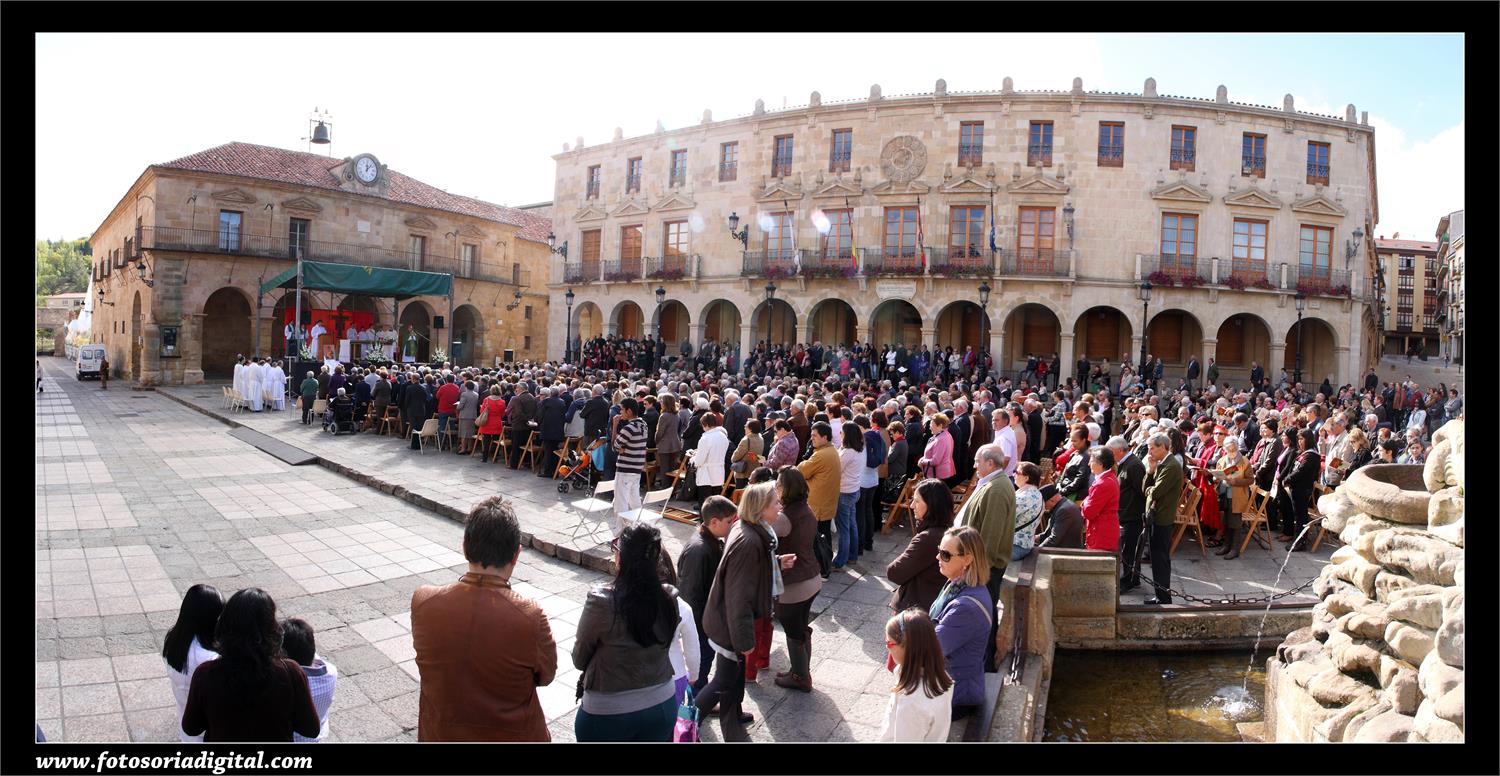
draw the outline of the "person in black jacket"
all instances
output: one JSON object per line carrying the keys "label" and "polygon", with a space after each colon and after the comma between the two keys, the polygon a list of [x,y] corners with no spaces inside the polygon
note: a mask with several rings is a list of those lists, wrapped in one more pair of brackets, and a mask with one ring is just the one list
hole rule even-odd
{"label": "person in black jacket", "polygon": [[589,440],[597,439],[604,436],[608,421],[610,403],[604,396],[604,387],[596,384],[593,388],[593,395],[579,412],[585,420],[584,436]]}
{"label": "person in black jacket", "polygon": [[1118,517],[1121,528],[1119,549],[1123,569],[1120,592],[1125,592],[1138,586],[1140,582],[1140,553],[1145,511],[1145,467],[1140,458],[1132,454],[1124,437],[1112,436],[1106,445],[1117,457],[1115,468],[1119,487]]}
{"label": "person in black jacket", "polygon": [[420,440],[417,434],[421,429],[425,420],[429,418],[427,395],[419,383],[409,383],[401,393],[401,405],[405,421],[410,427],[410,449],[416,450],[420,448]]}
{"label": "person in black jacket", "polygon": [[1070,438],[1074,453],[1065,465],[1056,482],[1059,493],[1080,504],[1087,495],[1091,477],[1091,471],[1088,465],[1086,453],[1089,441],[1089,432],[1083,428],[1077,428],[1071,432]]}
{"label": "person in black jacket", "polygon": [[566,404],[558,395],[557,385],[546,388],[546,398],[538,404],[538,420],[542,451],[542,464],[537,476],[544,477],[551,477],[555,471],[558,462],[557,450],[565,438],[565,424]]}
{"label": "person in black jacket", "polygon": [[953,438],[953,452],[952,456],[956,469],[954,482],[960,484],[968,481],[973,473],[974,465],[972,455],[968,453],[973,422],[969,410],[969,402],[961,399],[954,402],[954,418],[947,431]]}
{"label": "person in black jacket", "polygon": [[523,382],[517,386],[517,395],[507,404],[507,413],[510,419],[512,444],[510,448],[508,464],[510,469],[517,470],[522,450],[534,429],[530,424],[536,417],[538,409],[538,402]]}
{"label": "person in black jacket", "polygon": [[[1285,500],[1282,505],[1290,505],[1289,520],[1283,520],[1287,540],[1297,540],[1291,551],[1306,551],[1311,543],[1301,535],[1308,519],[1308,511],[1316,483],[1321,470],[1321,456],[1316,452],[1317,434],[1310,429],[1303,429],[1296,437],[1298,448],[1294,456],[1287,457],[1292,463],[1280,480]],[[1290,429],[1286,436],[1292,436]]]}
{"label": "person in black jacket", "polygon": [[[1251,464],[1256,487],[1269,493],[1276,474],[1277,461],[1285,449],[1278,434],[1278,419],[1269,417],[1260,427],[1260,439],[1251,455]],[[1275,499],[1268,499],[1266,505],[1267,524],[1268,530],[1276,531],[1280,528]]]}
{"label": "person in black jacket", "polygon": [[1039,465],[1041,457],[1044,431],[1043,409],[1040,403],[1028,398],[1025,404],[1026,415],[1027,443],[1023,456],[1024,460]]}
{"label": "person in black jacket", "polygon": [[691,607],[699,637],[700,651],[700,669],[692,689],[696,695],[707,685],[714,653],[703,630],[703,613],[723,551],[723,545],[736,515],[736,507],[732,501],[721,496],[712,496],[705,500],[699,516],[700,523],[689,542],[683,549],[678,559],[679,595]]}

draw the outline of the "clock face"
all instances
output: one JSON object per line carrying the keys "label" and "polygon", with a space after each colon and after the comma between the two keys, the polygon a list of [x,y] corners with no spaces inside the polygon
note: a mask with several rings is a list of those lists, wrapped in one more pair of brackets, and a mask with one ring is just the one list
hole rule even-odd
{"label": "clock face", "polygon": [[375,160],[367,155],[357,160],[355,167],[355,172],[357,179],[366,184],[372,183],[376,180],[378,173],[378,169]]}

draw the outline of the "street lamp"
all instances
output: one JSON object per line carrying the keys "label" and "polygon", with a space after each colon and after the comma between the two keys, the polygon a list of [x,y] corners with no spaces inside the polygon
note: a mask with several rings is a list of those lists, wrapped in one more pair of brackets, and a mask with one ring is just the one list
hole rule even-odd
{"label": "street lamp", "polygon": [[554,233],[550,231],[547,237],[547,243],[552,253],[561,256],[566,260],[568,251],[568,244],[565,240],[560,247],[556,245],[556,237]]}
{"label": "street lamp", "polygon": [[987,305],[991,289],[987,282],[982,281],[978,289],[978,295],[981,308],[981,317],[980,370],[979,384],[983,384],[988,375],[988,366],[986,359],[988,341],[987,336],[988,320]]}
{"label": "street lamp", "polygon": [[143,258],[138,259],[138,263],[135,267],[143,283],[148,287],[154,287],[154,280],[146,276],[147,268]]}
{"label": "street lamp", "polygon": [[744,249],[748,249],[748,225],[742,230],[738,229],[739,222],[740,220],[736,212],[732,212],[728,219],[730,236],[740,241]]}
{"label": "street lamp", "polygon": [[116,303],[112,302],[104,301],[105,291],[101,286],[98,290],[99,303],[102,305],[115,306]]}
{"label": "street lamp", "polygon": [[[663,286],[658,286],[655,293],[657,307],[656,312],[656,316],[658,324],[657,338],[659,342],[664,340],[664,324],[662,318],[662,307],[667,293]],[[651,355],[652,361],[656,365],[656,368],[660,369],[660,364],[657,360],[656,351],[654,348]]]}
{"label": "street lamp", "polygon": [[769,281],[765,287],[766,300],[767,331],[767,344],[769,352],[772,337],[771,330],[772,321],[771,317],[772,311],[772,306],[777,288],[773,281]]}
{"label": "street lamp", "polygon": [[1149,281],[1145,281],[1138,288],[1138,297],[1143,303],[1142,330],[1140,356],[1141,370],[1140,377],[1144,388],[1147,380],[1146,371],[1148,367],[1147,360],[1147,338],[1146,334],[1148,326],[1149,306],[1152,287]]}
{"label": "street lamp", "polygon": [[575,294],[570,287],[566,292],[565,297],[567,312],[567,319],[565,325],[565,354],[564,361],[568,362],[573,361],[571,347],[572,343],[571,336],[571,310],[574,302]]}
{"label": "street lamp", "polygon": [[1294,386],[1302,381],[1302,360],[1303,340],[1301,322],[1306,303],[1306,294],[1299,290],[1294,296],[1294,302],[1297,315],[1297,352],[1294,367]]}
{"label": "street lamp", "polygon": [[522,292],[518,289],[514,293],[513,297],[514,301],[506,306],[506,311],[512,311],[522,304],[523,297]]}

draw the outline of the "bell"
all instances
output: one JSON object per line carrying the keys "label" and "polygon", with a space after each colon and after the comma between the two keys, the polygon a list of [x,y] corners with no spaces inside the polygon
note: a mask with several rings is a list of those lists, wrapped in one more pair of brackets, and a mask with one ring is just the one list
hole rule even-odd
{"label": "bell", "polygon": [[311,142],[315,144],[327,144],[331,142],[330,131],[323,121],[319,121],[314,130]]}

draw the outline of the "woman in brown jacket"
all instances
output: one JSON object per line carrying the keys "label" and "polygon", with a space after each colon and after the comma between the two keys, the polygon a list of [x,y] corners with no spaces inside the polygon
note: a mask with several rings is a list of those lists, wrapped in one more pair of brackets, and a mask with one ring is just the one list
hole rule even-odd
{"label": "woman in brown jacket", "polygon": [[698,698],[700,708],[709,709],[720,705],[721,736],[723,741],[749,741],[745,726],[748,722],[741,713],[745,684],[746,658],[755,651],[755,621],[771,614],[773,597],[781,591],[773,589],[780,580],[781,567],[795,563],[795,556],[775,557],[776,537],[767,523],[775,519],[779,506],[774,483],[766,482],[747,487],[739,506],[739,518],[729,534],[720,564],[717,568],[704,613],[704,630],[716,655],[714,676]]}
{"label": "woman in brown jacket", "polygon": [[776,529],[780,550],[795,557],[793,565],[782,572],[784,589],[776,601],[775,615],[787,635],[787,649],[791,663],[790,671],[776,674],[775,683],[779,686],[811,693],[810,663],[812,630],[808,624],[812,602],[821,590],[822,582],[812,545],[817,532],[817,521],[808,504],[808,485],[801,473],[794,467],[787,467],[780,472],[775,485],[783,508]]}
{"label": "woman in brown jacket", "polygon": [[893,611],[900,612],[910,607],[930,608],[947,580],[938,568],[937,553],[944,531],[952,525],[954,514],[954,500],[951,490],[939,479],[925,479],[915,487],[912,502],[912,509],[917,531],[901,555],[887,566],[887,578],[899,586],[893,593],[890,604]]}
{"label": "woman in brown jacket", "polygon": [[[750,473],[760,466],[765,453],[764,440],[761,435],[762,426],[759,420],[751,419],[746,423],[744,435],[731,455],[731,473],[734,478],[736,489],[745,487]],[[734,470],[734,465],[744,463],[739,470]]]}
{"label": "woman in brown jacket", "polygon": [[[658,475],[669,478],[680,466],[682,457],[683,445],[676,399],[672,394],[664,394],[661,398],[661,411],[655,432],[656,452],[656,461],[658,465]],[[655,489],[655,482],[649,486]]]}
{"label": "woman in brown jacket", "polygon": [[1224,546],[1215,553],[1231,560],[1240,556],[1240,551],[1236,540],[1242,525],[1242,516],[1249,503],[1249,486],[1256,481],[1251,471],[1248,458],[1239,450],[1238,439],[1233,436],[1226,436],[1222,449],[1223,454],[1216,464],[1216,468],[1224,472],[1224,481],[1228,486],[1230,493],[1229,513],[1224,516],[1224,523],[1227,533]]}

